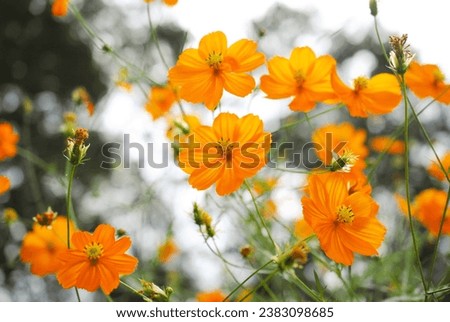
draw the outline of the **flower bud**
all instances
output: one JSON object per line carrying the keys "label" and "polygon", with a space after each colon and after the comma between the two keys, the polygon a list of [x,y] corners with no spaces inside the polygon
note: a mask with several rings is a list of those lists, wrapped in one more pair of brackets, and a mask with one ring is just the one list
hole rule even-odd
{"label": "flower bud", "polygon": [[377,4],[377,0],[370,0],[369,3],[370,11],[372,16],[377,16],[378,12]]}

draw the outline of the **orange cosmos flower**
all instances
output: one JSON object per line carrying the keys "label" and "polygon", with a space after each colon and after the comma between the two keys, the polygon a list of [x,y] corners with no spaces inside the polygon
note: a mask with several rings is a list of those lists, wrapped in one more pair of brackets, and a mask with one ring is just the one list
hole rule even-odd
{"label": "orange cosmos flower", "polygon": [[[446,192],[433,188],[425,189],[417,195],[411,205],[411,215],[423,224],[433,236],[437,236],[439,231],[441,220],[444,213],[444,209],[446,209],[446,215],[442,229],[442,234],[450,234],[450,214],[448,210],[447,200],[447,196]],[[406,199],[398,195],[396,195],[397,202],[402,213],[407,214],[407,204]]]}
{"label": "orange cosmos flower", "polygon": [[91,98],[86,88],[82,87],[77,87],[72,93],[72,99],[76,104],[85,106],[88,112],[89,116],[92,116],[94,112],[95,108],[95,106],[91,99]]}
{"label": "orange cosmos flower", "polygon": [[371,139],[370,144],[372,149],[377,152],[381,153],[385,151],[389,154],[403,154],[405,150],[405,145],[403,141],[395,140],[390,137],[386,136],[378,136]]}
{"label": "orange cosmos flower", "polygon": [[278,178],[274,177],[270,177],[266,178],[256,178],[252,183],[252,187],[253,189],[257,195],[261,195],[272,191],[275,187],[278,181]]}
{"label": "orange cosmos flower", "polygon": [[168,238],[158,249],[158,258],[161,263],[168,263],[179,251],[179,250],[173,238]]}
{"label": "orange cosmos flower", "polygon": [[302,198],[303,212],[304,218],[317,236],[322,249],[328,257],[338,263],[350,266],[353,262],[355,252],[366,256],[378,255],[377,249],[383,242],[386,230],[376,217],[378,206],[368,194],[358,191],[350,194],[346,180],[326,180],[320,175],[310,175],[308,182],[308,195]]}
{"label": "orange cosmos flower", "polygon": [[331,74],[331,84],[338,98],[347,106],[351,116],[356,117],[367,117],[371,114],[378,115],[390,113],[400,102],[402,98],[400,87],[398,81],[394,75],[386,73],[381,73],[369,79],[363,76],[357,77],[353,82],[353,89],[344,84],[337,74],[336,68],[334,68]]}
{"label": "orange cosmos flower", "polygon": [[115,85],[119,87],[128,92],[131,92],[133,86],[129,81],[129,76],[128,69],[125,67],[121,67],[119,71],[118,76],[115,82]]}
{"label": "orange cosmos flower", "polygon": [[[428,170],[429,174],[441,181],[445,180],[446,176],[441,167],[437,161],[431,163],[427,170]],[[443,164],[444,169],[446,169],[446,173],[450,178],[450,152],[447,152],[441,160],[442,166]]]}
{"label": "orange cosmos flower", "polygon": [[57,16],[61,17],[62,16],[66,16],[68,12],[68,9],[70,0],[54,0],[52,6],[51,10],[53,16]]}
{"label": "orange cosmos flower", "polygon": [[319,159],[328,167],[333,171],[341,171],[348,172],[359,175],[366,166],[365,161],[369,151],[365,144],[366,136],[365,130],[361,129],[355,129],[351,123],[346,122],[338,125],[332,124],[320,127],[312,133],[312,139],[313,143],[317,144],[316,153]]}
{"label": "orange cosmos flower", "polygon": [[169,72],[169,77],[172,84],[180,86],[179,94],[182,99],[194,103],[204,103],[208,109],[214,110],[218,104],[223,94],[223,89],[237,96],[243,97],[249,94],[255,88],[255,80],[247,73],[258,67],[264,63],[264,55],[256,51],[257,47],[256,43],[252,41],[244,39],[237,41],[227,48],[227,38],[223,32],[218,31],[206,35],[200,41],[198,49],[187,49],[180,56],[176,64]]}
{"label": "orange cosmos flower", "polygon": [[197,301],[200,302],[223,302],[226,297],[226,295],[220,290],[213,290],[215,291],[207,292],[199,292],[196,296]]}
{"label": "orange cosmos flower", "polygon": [[146,110],[151,114],[154,120],[155,120],[167,113],[170,109],[177,99],[176,95],[173,88],[169,85],[163,87],[152,87],[148,97],[148,101],[145,106]]}
{"label": "orange cosmos flower", "polygon": [[[61,262],[58,257],[63,252],[67,249],[67,218],[62,216],[57,216],[49,226],[43,226],[38,223],[34,223],[32,231],[27,233],[23,240],[20,252],[20,257],[23,262],[31,264],[31,273],[41,276],[54,273],[60,268]],[[75,227],[72,221],[70,221],[70,231],[71,235],[76,231]]]}
{"label": "orange cosmos flower", "polygon": [[306,221],[305,219],[300,219],[296,221],[294,225],[294,235],[301,239],[305,239],[314,234],[314,232],[311,227]]}
{"label": "orange cosmos flower", "polygon": [[[164,3],[169,6],[173,6],[177,4],[178,0],[163,0]],[[154,2],[154,0],[144,0],[144,2],[149,3]]]}
{"label": "orange cosmos flower", "polygon": [[4,194],[5,193],[9,190],[11,185],[10,182],[9,178],[5,176],[1,175],[0,176],[0,195]]}
{"label": "orange cosmos flower", "polygon": [[250,114],[240,118],[234,114],[228,113],[221,113],[214,121],[212,126],[200,126],[194,129],[192,133],[188,138],[188,143],[180,144],[179,164],[183,171],[190,174],[189,182],[195,189],[204,190],[216,182],[216,192],[220,195],[230,194],[239,188],[245,179],[256,174],[266,164],[266,154],[270,148],[271,138],[270,133],[263,131],[263,123],[257,116]]}
{"label": "orange cosmos flower", "polygon": [[9,123],[3,122],[5,123],[0,123],[0,162],[8,158],[11,158],[15,156],[17,152],[17,147],[16,145],[19,140],[19,135],[14,132],[13,126]]}
{"label": "orange cosmos flower", "polygon": [[297,111],[308,112],[314,108],[317,102],[329,101],[335,99],[336,97],[330,83],[330,72],[336,63],[333,57],[327,55],[316,58],[315,53],[308,47],[298,47],[293,50],[289,59],[282,57],[274,57],[268,63],[269,75],[265,75],[261,77],[261,90],[265,92],[268,98],[275,99],[288,98],[294,96],[293,100],[289,105],[292,111]]}
{"label": "orange cosmos flower", "polygon": [[444,83],[445,77],[437,65],[427,64],[422,65],[416,62],[412,62],[409,67],[405,75],[405,79],[406,83],[413,93],[419,98],[432,97],[438,101],[446,104],[450,104],[450,84]]}
{"label": "orange cosmos flower", "polygon": [[131,241],[129,237],[125,236],[115,241],[115,230],[112,226],[105,224],[101,224],[95,229],[94,233],[83,231],[77,232],[73,234],[71,240],[72,248],[60,254],[59,258],[63,262],[57,273],[57,279],[63,288],[79,287],[92,292],[96,290],[100,287],[105,294],[109,294],[119,286],[119,274],[131,274],[135,269],[138,261],[135,257],[125,254],[131,245]]}

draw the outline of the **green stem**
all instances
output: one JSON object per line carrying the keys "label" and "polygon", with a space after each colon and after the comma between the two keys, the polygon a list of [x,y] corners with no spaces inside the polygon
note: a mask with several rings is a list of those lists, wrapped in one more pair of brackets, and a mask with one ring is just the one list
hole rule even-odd
{"label": "green stem", "polygon": [[[68,176],[68,181],[66,197],[66,201],[67,223],[67,246],[69,250],[71,248],[71,244],[70,240],[71,236],[70,229],[70,223],[71,221],[76,222],[75,218],[75,214],[73,213],[72,200],[71,196],[72,192],[72,186],[74,178],[76,167],[75,165],[70,165],[70,168]],[[76,297],[77,295],[78,302],[81,302],[81,300],[78,289],[79,288],[75,287]]]}
{"label": "green stem", "polygon": [[153,40],[155,43],[158,53],[162,62],[168,71],[169,67],[169,66],[166,61],[163,53],[162,52],[159,41],[156,29],[153,26],[153,25],[150,12],[150,5],[148,2],[147,7],[147,14],[150,31],[151,36],[153,39]]}
{"label": "green stem", "polygon": [[[242,298],[241,297],[240,302],[242,302],[246,299],[251,295],[256,292],[259,288],[264,287],[266,286],[268,281],[272,279],[278,272],[280,270],[276,269],[275,269],[254,288],[249,292]],[[267,292],[267,289],[266,290]]]}
{"label": "green stem", "polygon": [[346,105],[340,104],[336,106],[325,110],[325,111],[315,114],[311,116],[304,117],[296,121],[290,122],[283,125],[277,130],[271,133],[276,133],[282,130],[301,124],[301,123],[310,121],[318,117],[333,111],[338,110],[344,107]]}
{"label": "green stem", "polygon": [[121,280],[120,279],[120,284],[121,284],[130,290],[134,293],[140,296],[145,300],[152,302],[152,300],[140,292],[130,285],[125,282]]}
{"label": "green stem", "polygon": [[404,155],[405,161],[405,191],[407,206],[407,211],[408,215],[411,234],[416,259],[425,294],[427,291],[427,287],[425,279],[419,252],[417,239],[415,233],[414,224],[412,218],[411,206],[410,183],[409,156],[409,133],[408,110],[409,103],[408,105],[407,91],[404,76],[402,73],[400,83],[403,97],[404,99],[404,131],[405,151]]}
{"label": "green stem", "polygon": [[[450,183],[450,179],[448,173],[448,168],[447,170],[441,161],[434,147],[430,137],[429,137],[428,133],[423,125],[420,121],[418,117],[418,115],[415,111],[414,108],[411,108],[414,118],[418,124],[422,133],[424,136],[428,144],[432,150],[436,158],[439,165],[445,176],[446,180]],[[408,103],[412,106],[410,101],[408,98]]]}
{"label": "green stem", "polygon": [[[231,291],[223,301],[226,301],[235,293],[242,287],[244,286],[246,282],[250,280],[251,278],[255,276],[261,271],[271,264],[275,262],[273,261],[275,260],[271,259],[263,265],[253,272]],[[278,270],[279,269],[276,269],[276,273]]]}
{"label": "green stem", "polygon": [[73,213],[72,200],[72,187],[75,173],[76,169],[76,166],[70,164],[70,166],[68,174],[68,180],[66,198],[66,205],[67,219],[68,217],[67,224],[67,246],[69,250],[71,248],[70,237],[71,236],[70,231],[70,221],[76,222],[75,214]]}
{"label": "green stem", "polygon": [[389,58],[387,54],[386,48],[385,48],[384,44],[381,39],[378,27],[378,24],[376,16],[374,16],[374,25],[377,38],[380,45],[382,49],[382,52],[385,58],[386,62],[389,62]]}
{"label": "green stem", "polygon": [[318,295],[310,288],[297,276],[293,270],[289,270],[288,272],[291,277],[293,278],[293,282],[298,286],[299,286],[302,291],[312,299],[318,302],[323,302],[324,300],[323,298]]}
{"label": "green stem", "polygon": [[30,162],[44,171],[50,174],[54,174],[56,173],[55,166],[52,164],[48,163],[42,159],[32,152],[22,147],[18,146],[17,149],[18,154]]}
{"label": "green stem", "polygon": [[279,248],[272,237],[271,233],[265,221],[260,212],[255,198],[251,190],[250,186],[246,180],[244,182],[247,189],[250,195],[257,214],[261,223],[265,230],[267,234],[267,236],[271,242],[274,248],[274,249],[277,253],[279,252]]}

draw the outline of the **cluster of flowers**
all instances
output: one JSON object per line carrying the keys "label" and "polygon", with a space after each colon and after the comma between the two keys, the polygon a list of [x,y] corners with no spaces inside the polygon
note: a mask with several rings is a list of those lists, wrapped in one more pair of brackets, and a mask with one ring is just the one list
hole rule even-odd
{"label": "cluster of flowers", "polygon": [[[450,91],[438,66],[412,61],[413,55],[403,60],[394,52],[390,60],[394,73],[381,73],[369,78],[362,76],[355,78],[351,87],[339,78],[336,60],[330,55],[317,56],[310,47],[295,47],[289,57],[274,57],[268,60],[257,49],[257,43],[247,39],[242,39],[228,46],[226,35],[218,30],[201,38],[198,48],[185,49],[168,73],[167,85],[151,88],[146,108],[155,119],[165,115],[176,102],[200,103],[213,112],[219,106],[224,90],[239,97],[245,97],[256,89],[256,81],[249,73],[266,63],[268,72],[260,78],[260,89],[270,99],[293,98],[289,105],[291,111],[310,112],[318,103],[346,105],[351,116],[362,118],[390,113],[400,104],[402,97],[399,75],[394,71],[401,65],[406,85],[419,98],[430,97],[445,104],[450,104]],[[296,232],[303,239],[315,233],[324,253],[335,262],[347,265],[353,264],[354,252],[366,256],[376,255],[387,230],[377,218],[378,206],[371,195],[372,189],[364,172],[369,151],[366,145],[366,132],[348,123],[325,125],[312,133],[312,141],[325,148],[317,152],[324,165],[323,169],[311,171],[301,199],[304,220],[298,222]],[[106,295],[119,286],[121,275],[134,273],[138,259],[125,253],[131,246],[131,239],[118,232],[110,225],[100,224],[93,233],[78,230],[73,221],[50,210],[36,216],[32,231],[25,236],[20,254],[22,261],[31,264],[31,272],[40,276],[54,274],[63,288],[79,287],[91,291],[101,288]],[[272,135],[264,130],[263,120],[251,113],[242,117],[224,111],[216,116],[211,126],[203,125],[194,115],[183,115],[182,120],[174,120],[167,134],[172,138],[177,134],[181,134],[178,159],[181,169],[188,174],[190,186],[204,191],[214,185],[219,196],[231,194],[240,188],[247,178],[253,177],[266,163]],[[450,219],[448,215],[440,228],[442,213],[446,214],[447,193],[437,189],[427,189],[418,194],[412,206],[412,215],[436,236],[441,228],[443,233],[450,233]],[[18,137],[10,123],[0,123],[0,161],[15,156]],[[68,160],[75,165],[82,163],[88,147],[83,144],[87,137],[85,132],[78,130],[68,144]],[[379,137],[372,141],[372,149],[383,153],[402,154],[405,149],[403,142],[387,137]],[[434,163],[427,169],[436,179],[449,181],[450,153],[442,159],[440,166]],[[159,250],[161,262],[167,262],[178,249],[170,237]],[[87,106],[91,115],[95,109],[85,89],[80,88],[74,94],[75,99]],[[54,0],[52,10],[55,17],[67,14],[69,0]],[[121,70],[116,84],[131,91],[126,70]],[[0,195],[11,187],[8,178],[0,175]],[[398,196],[400,207],[407,214],[405,201]],[[341,150],[333,149],[342,142],[346,144]],[[213,297],[224,299],[223,295],[215,292]],[[177,1],[167,1],[166,5],[175,5]],[[201,224],[207,226],[203,217]]]}

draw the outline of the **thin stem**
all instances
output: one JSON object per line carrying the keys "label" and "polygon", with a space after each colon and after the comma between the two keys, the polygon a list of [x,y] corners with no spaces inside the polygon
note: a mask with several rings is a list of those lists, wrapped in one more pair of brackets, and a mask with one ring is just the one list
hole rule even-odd
{"label": "thin stem", "polygon": [[310,288],[297,276],[293,270],[289,270],[288,272],[291,277],[293,278],[293,282],[302,289],[302,291],[312,299],[318,302],[323,302],[324,300],[323,298],[318,295]]}
{"label": "thin stem", "polygon": [[68,177],[68,181],[66,197],[66,205],[67,219],[68,217],[67,224],[67,246],[69,250],[71,248],[70,237],[71,236],[70,231],[70,221],[76,222],[75,221],[75,216],[72,210],[73,210],[72,205],[72,200],[71,196],[72,192],[72,188],[76,167],[75,165],[71,165],[69,171]]}
{"label": "thin stem", "polygon": [[[255,276],[261,271],[271,264],[275,262],[273,261],[275,260],[271,259],[263,265],[253,272],[231,291],[223,301],[226,301],[235,293],[242,287],[244,286],[246,282],[250,280],[251,278]],[[275,270],[278,271],[278,269]]]}
{"label": "thin stem", "polygon": [[152,302],[152,300],[140,292],[130,285],[125,282],[121,280],[120,279],[120,284],[121,284],[130,290],[134,293],[140,296],[145,300]]}
{"label": "thin stem", "polygon": [[417,262],[425,294],[427,291],[427,287],[425,279],[419,252],[417,239],[415,233],[414,224],[412,218],[411,204],[410,185],[409,155],[409,133],[408,110],[409,104],[407,96],[407,91],[404,76],[402,73],[400,83],[403,97],[404,99],[404,122],[405,124],[404,129],[404,133],[405,151],[404,155],[405,161],[405,190],[407,206],[407,211],[408,215],[411,234],[415,255]]}
{"label": "thin stem", "polygon": [[[418,115],[415,111],[414,108],[411,108],[414,118],[418,124],[422,133],[424,136],[428,144],[432,150],[435,156],[440,167],[444,174],[447,181],[448,182],[450,182],[450,177],[449,179],[448,171],[443,164],[440,159],[434,147],[430,137],[429,137],[428,133],[425,128],[420,121],[418,117]],[[411,105],[409,98],[408,99],[408,103]]]}
{"label": "thin stem", "polygon": [[52,174],[56,173],[55,165],[48,163],[42,159],[32,152],[22,147],[18,146],[17,149],[18,154],[29,161],[30,162],[44,171],[48,173]]}
{"label": "thin stem", "polygon": [[247,189],[250,195],[257,214],[261,223],[265,230],[269,239],[271,242],[276,252],[278,253],[279,249],[279,248],[272,237],[271,233],[265,221],[260,212],[255,198],[251,190],[250,186],[246,180],[244,182]]}
{"label": "thin stem", "polygon": [[374,16],[374,25],[377,38],[380,45],[382,49],[382,52],[385,58],[386,62],[389,62],[389,58],[387,54],[386,48],[385,48],[384,44],[381,39],[378,27],[378,24],[376,16]]}
{"label": "thin stem", "polygon": [[304,117],[298,120],[291,122],[287,123],[283,125],[277,130],[271,133],[273,133],[273,134],[285,129],[298,125],[306,121],[310,121],[318,117],[333,111],[338,110],[344,107],[346,105],[340,104],[336,106],[325,110],[325,111],[315,114],[311,116]]}
{"label": "thin stem", "polygon": [[[246,299],[251,295],[256,292],[259,288],[264,287],[268,284],[265,284],[270,280],[278,273],[278,269],[275,269],[254,288],[249,292],[242,298],[238,301],[242,302]],[[267,289],[266,290],[267,292]]]}
{"label": "thin stem", "polygon": [[165,59],[164,55],[162,52],[159,41],[156,29],[153,26],[153,25],[150,12],[150,5],[148,2],[147,7],[147,14],[150,31],[151,36],[153,39],[153,40],[155,43],[158,53],[162,62],[168,71],[169,67],[169,66]]}

